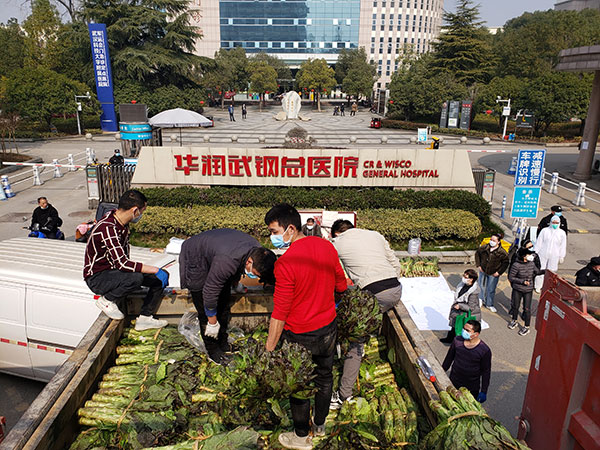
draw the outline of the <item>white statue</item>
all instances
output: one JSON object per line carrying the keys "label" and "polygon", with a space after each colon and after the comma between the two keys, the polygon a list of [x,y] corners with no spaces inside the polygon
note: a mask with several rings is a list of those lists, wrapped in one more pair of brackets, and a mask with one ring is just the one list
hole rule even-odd
{"label": "white statue", "polygon": [[296,91],[288,91],[284,96],[282,102],[282,107],[286,115],[286,120],[293,119],[298,119],[298,115],[301,108],[301,99],[299,95]]}

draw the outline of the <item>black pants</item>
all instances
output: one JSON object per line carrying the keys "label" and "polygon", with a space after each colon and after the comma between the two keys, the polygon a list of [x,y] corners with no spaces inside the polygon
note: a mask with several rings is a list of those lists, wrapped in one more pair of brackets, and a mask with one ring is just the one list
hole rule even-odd
{"label": "black pants", "polygon": [[220,325],[220,330],[217,339],[212,338],[205,336],[206,327],[208,323],[208,318],[205,312],[202,291],[191,291],[192,299],[197,311],[201,334],[203,340],[208,354],[215,362],[219,363],[225,352],[229,350],[228,337],[227,330],[230,317],[231,301],[231,284],[227,283],[220,293],[217,305],[217,320]]}
{"label": "black pants", "polygon": [[521,300],[523,301],[523,310],[522,317],[524,321],[524,325],[528,327],[530,326],[531,314],[532,292],[523,292],[513,289],[511,296],[511,308],[509,313],[513,320],[517,320],[520,306]]}
{"label": "black pants", "polygon": [[460,377],[456,376],[456,375],[452,370],[449,378],[456,389],[458,389],[465,386],[476,399],[480,391],[481,384],[480,383],[480,378],[474,379],[464,379]]}
{"label": "black pants", "polygon": [[85,280],[91,291],[96,294],[104,296],[108,300],[118,303],[122,299],[128,295],[139,290],[143,286],[149,288],[142,304],[141,315],[150,316],[156,312],[163,298],[163,291],[162,282],[153,274],[144,274],[135,272],[124,272],[117,270],[107,270],[96,274]]}
{"label": "black pants", "polygon": [[231,121],[235,121],[234,114],[232,113],[229,114],[230,120]]}
{"label": "black pants", "polygon": [[[337,335],[337,322],[335,318],[330,324],[317,330],[305,333],[297,334],[287,330],[283,330],[282,337],[286,341],[298,343],[303,346],[311,353],[313,361],[316,365],[315,372],[315,384],[318,390],[315,395],[314,422],[319,425],[324,424],[325,420],[328,415],[333,386],[333,375],[332,371]],[[297,435],[303,437],[308,435],[309,431],[310,407],[310,400],[291,397],[290,402],[295,431]]]}

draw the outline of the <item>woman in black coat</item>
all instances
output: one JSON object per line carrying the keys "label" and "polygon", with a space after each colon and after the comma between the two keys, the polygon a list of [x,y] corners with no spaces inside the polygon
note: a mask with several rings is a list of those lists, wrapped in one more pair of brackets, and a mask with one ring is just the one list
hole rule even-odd
{"label": "woman in black coat", "polygon": [[461,314],[470,311],[471,315],[475,316],[478,321],[481,321],[481,313],[479,301],[479,286],[477,282],[478,275],[476,271],[472,269],[467,269],[464,273],[461,281],[458,285],[454,293],[454,302],[450,310],[449,317],[449,325],[451,328],[445,338],[439,340],[444,343],[452,343],[455,336],[455,322],[457,317]]}
{"label": "woman in black coat", "polygon": [[531,316],[531,306],[534,283],[535,276],[544,274],[546,272],[540,269],[535,262],[536,254],[527,248],[521,248],[517,253],[517,257],[515,263],[511,266],[508,277],[512,287],[511,302],[511,309],[509,313],[513,319],[508,325],[509,330],[517,327],[518,323],[517,321],[521,300],[523,301],[523,310],[522,317],[525,325],[519,330],[519,335],[523,336],[529,333],[529,329]]}

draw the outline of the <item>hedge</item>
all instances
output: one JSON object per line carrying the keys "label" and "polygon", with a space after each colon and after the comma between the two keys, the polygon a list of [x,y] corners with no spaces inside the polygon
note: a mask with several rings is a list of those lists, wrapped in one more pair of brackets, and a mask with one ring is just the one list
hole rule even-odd
{"label": "hedge", "polygon": [[218,186],[205,189],[191,187],[165,188],[148,188],[142,190],[148,198],[148,205],[153,206],[186,207],[194,205],[223,206],[257,207],[268,208],[277,203],[287,202],[300,209],[356,210],[367,209],[393,209],[404,210],[422,208],[443,208],[469,211],[482,220],[490,216],[490,204],[476,193],[463,190],[396,190],[380,188],[321,188],[309,189],[302,187],[222,187]]}
{"label": "hedge", "polygon": [[[468,240],[477,237],[481,231],[481,223],[475,215],[466,211],[449,209],[422,208],[403,211],[391,209],[357,210],[358,227],[379,231],[392,243],[415,237],[419,237],[425,240],[448,239]],[[196,206],[186,208],[164,207],[149,206],[140,221],[132,226],[134,231],[140,233],[162,234],[188,236],[216,228],[235,228],[250,234],[259,239],[268,237],[267,227],[264,223],[264,217],[268,209],[256,207],[218,206]]]}

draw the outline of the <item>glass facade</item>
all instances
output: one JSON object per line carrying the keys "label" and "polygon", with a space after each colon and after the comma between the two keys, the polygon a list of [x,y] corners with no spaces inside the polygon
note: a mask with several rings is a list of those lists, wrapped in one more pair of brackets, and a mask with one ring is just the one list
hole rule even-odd
{"label": "glass facade", "polygon": [[219,0],[221,48],[243,47],[248,54],[263,51],[273,53],[337,53],[343,48],[358,48],[359,34],[360,0]]}

